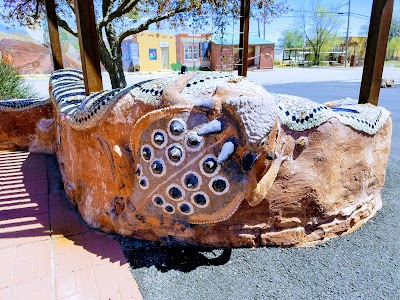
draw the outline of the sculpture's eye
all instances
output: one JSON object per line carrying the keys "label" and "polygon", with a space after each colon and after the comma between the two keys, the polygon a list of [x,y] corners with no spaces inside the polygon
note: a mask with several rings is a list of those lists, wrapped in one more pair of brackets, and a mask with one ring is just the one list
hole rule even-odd
{"label": "sculpture's eye", "polygon": [[139,178],[142,174],[142,166],[138,164],[138,165],[136,169],[135,173]]}
{"label": "sculpture's eye", "polygon": [[165,139],[162,133],[158,132],[154,135],[154,139],[153,137],[155,143],[158,145],[162,145],[164,143]]}
{"label": "sculpture's eye", "polygon": [[179,161],[182,156],[182,150],[179,148],[175,146],[171,148],[168,153],[170,159],[175,162]]}
{"label": "sculpture's eye", "polygon": [[182,198],[182,193],[180,189],[176,187],[172,187],[169,191],[168,194],[169,192],[170,197],[174,199],[178,199]]}

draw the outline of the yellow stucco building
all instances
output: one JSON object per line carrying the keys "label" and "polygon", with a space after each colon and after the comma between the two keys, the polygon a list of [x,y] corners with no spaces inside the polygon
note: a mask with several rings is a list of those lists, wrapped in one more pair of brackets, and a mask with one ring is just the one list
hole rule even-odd
{"label": "yellow stucco building", "polygon": [[175,35],[148,31],[145,31],[140,33],[133,36],[132,39],[138,43],[138,49],[140,65],[140,71],[147,72],[154,71],[171,70],[171,64],[176,63],[176,39]]}

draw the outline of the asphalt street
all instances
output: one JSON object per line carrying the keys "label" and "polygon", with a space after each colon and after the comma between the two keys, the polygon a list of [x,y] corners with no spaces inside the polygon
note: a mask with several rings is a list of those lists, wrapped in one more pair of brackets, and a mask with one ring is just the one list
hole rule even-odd
{"label": "asphalt street", "polygon": [[[208,249],[173,247],[167,248],[155,243],[125,238],[120,239],[126,254],[129,258],[133,274],[145,299],[175,299],[202,299],[382,299],[400,299],[400,188],[399,184],[400,154],[400,85],[393,88],[381,90],[380,104],[392,112],[393,124],[392,146],[385,186],[382,192],[383,207],[373,219],[352,234],[339,237],[328,242],[312,248],[284,248],[268,247],[253,249]],[[264,85],[268,91],[306,97],[320,103],[327,101],[349,97],[358,99],[360,82],[333,81],[277,84]]]}

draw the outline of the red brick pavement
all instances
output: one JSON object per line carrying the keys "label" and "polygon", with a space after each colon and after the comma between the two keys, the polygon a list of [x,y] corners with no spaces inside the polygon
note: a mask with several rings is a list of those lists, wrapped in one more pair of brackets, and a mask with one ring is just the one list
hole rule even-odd
{"label": "red brick pavement", "polygon": [[107,234],[90,229],[70,205],[65,201],[63,193],[60,189],[60,176],[53,157],[47,155],[24,152],[12,152],[0,151],[0,299],[142,299],[137,284],[129,270],[128,263],[118,242]]}

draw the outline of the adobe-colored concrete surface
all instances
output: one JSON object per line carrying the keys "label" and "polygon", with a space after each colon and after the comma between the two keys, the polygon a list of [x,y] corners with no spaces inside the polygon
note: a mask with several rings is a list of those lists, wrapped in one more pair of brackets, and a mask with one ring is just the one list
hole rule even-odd
{"label": "adobe-colored concrete surface", "polygon": [[24,152],[8,152],[0,151],[0,299],[142,299],[136,283],[129,270],[129,266],[119,243],[106,234],[88,228],[74,209],[65,201],[58,166],[54,156]]}

